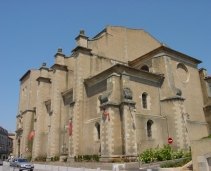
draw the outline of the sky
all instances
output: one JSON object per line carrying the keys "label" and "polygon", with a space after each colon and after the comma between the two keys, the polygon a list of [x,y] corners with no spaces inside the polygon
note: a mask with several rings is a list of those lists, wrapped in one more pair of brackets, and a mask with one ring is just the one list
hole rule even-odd
{"label": "sky", "polygon": [[47,67],[51,67],[54,62],[54,57],[59,47],[62,47],[64,55],[69,55],[76,45],[75,38],[78,36],[80,29],[85,29],[85,35],[91,39],[108,25],[115,26],[124,26],[128,28],[132,28],[143,29],[159,41],[163,42],[173,49],[200,60],[203,61],[198,68],[206,68],[209,76],[211,73],[211,6],[211,0],[205,0],[201,1],[197,0],[177,0],[175,1],[163,0],[74,0],[18,0],[0,0],[0,11],[0,126],[6,129],[10,132],[15,132],[15,123],[18,112],[19,93],[20,85],[19,79],[30,69],[39,69],[44,61],[47,63]]}

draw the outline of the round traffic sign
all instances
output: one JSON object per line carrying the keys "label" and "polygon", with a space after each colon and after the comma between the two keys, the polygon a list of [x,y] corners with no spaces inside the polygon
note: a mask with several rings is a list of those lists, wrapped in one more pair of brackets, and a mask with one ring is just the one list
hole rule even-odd
{"label": "round traffic sign", "polygon": [[173,139],[172,138],[168,138],[168,143],[171,144],[173,143]]}

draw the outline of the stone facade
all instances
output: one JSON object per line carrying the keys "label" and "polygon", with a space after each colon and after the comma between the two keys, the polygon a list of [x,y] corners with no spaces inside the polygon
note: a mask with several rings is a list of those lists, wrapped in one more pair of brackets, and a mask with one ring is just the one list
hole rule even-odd
{"label": "stone facade", "polygon": [[[37,70],[29,70],[21,79],[19,106],[16,125],[16,138],[14,155],[25,157],[30,156],[34,159],[39,156],[46,156],[48,161],[53,156],[66,156],[70,159],[77,155],[100,154],[102,160],[112,157],[125,156],[136,156],[146,149],[167,144],[169,137],[173,138],[172,148],[176,149],[189,149],[190,141],[199,139],[208,135],[210,131],[211,115],[210,107],[211,103],[209,81],[206,74],[206,70],[198,70],[198,65],[201,61],[176,51],[159,42],[144,30],[108,26],[104,30],[91,39],[86,36],[82,29],[76,39],[76,45],[70,56],[63,55],[61,47],[55,55],[55,64],[48,69],[45,63]],[[30,134],[33,130],[36,134]]]}

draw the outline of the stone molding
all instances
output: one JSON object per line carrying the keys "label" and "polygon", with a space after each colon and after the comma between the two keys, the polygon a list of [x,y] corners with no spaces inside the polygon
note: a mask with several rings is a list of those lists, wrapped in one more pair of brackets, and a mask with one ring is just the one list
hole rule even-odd
{"label": "stone molding", "polygon": [[135,116],[138,117],[142,117],[151,118],[164,119],[164,120],[166,119],[162,116],[156,115],[149,115],[138,113],[136,113]]}
{"label": "stone molding", "polygon": [[70,89],[64,92],[61,92],[62,97],[64,98],[72,95],[73,93],[73,88]]}
{"label": "stone molding", "polygon": [[185,98],[178,96],[174,96],[170,97],[166,97],[160,100],[161,101],[167,101],[180,100],[184,101],[185,99]]}
{"label": "stone molding", "polygon": [[97,118],[87,120],[85,123],[86,124],[98,121],[101,121],[101,117],[97,117]]}
{"label": "stone molding", "polygon": [[51,79],[50,78],[42,77],[38,77],[36,80],[36,81],[41,82],[51,83]]}
{"label": "stone molding", "polygon": [[[28,112],[35,112],[35,110],[26,110],[22,112],[21,111],[21,115],[25,114]],[[20,114],[16,116],[17,119],[20,115]]]}
{"label": "stone molding", "polygon": [[120,75],[124,75],[131,76],[139,78],[143,80],[148,80],[155,83],[157,83],[161,82],[159,81],[164,79],[164,76],[163,76],[159,74],[152,73],[144,71],[127,66],[119,64],[117,64],[113,66],[92,77],[87,77],[89,78],[84,79],[84,83],[89,86],[91,86],[105,79],[105,77],[107,78],[113,74],[114,73],[115,73],[119,76]]}
{"label": "stone molding", "polygon": [[53,56],[55,57],[60,56],[65,57],[65,54],[58,52]]}
{"label": "stone molding", "polygon": [[78,46],[71,51],[72,53],[81,52],[87,52],[91,54],[90,52],[93,50],[85,47],[79,46]]}
{"label": "stone molding", "polygon": [[111,107],[109,106],[119,107],[120,104],[117,102],[109,101],[100,105],[100,108],[107,107],[105,106]]}
{"label": "stone molding", "polygon": [[57,64],[53,64],[55,65],[51,66],[51,69],[57,69],[63,71],[68,71],[68,67],[64,65]]}
{"label": "stone molding", "polygon": [[161,46],[157,48],[142,56],[132,61],[129,61],[129,66],[133,66],[138,63],[142,62],[147,59],[152,57],[158,54],[163,53],[162,55],[166,54],[166,52],[173,55],[169,55],[172,56],[176,55],[178,57],[176,58],[180,57],[179,60],[180,59],[184,58],[186,62],[187,61],[192,61],[190,62],[197,64],[199,64],[203,61],[198,60],[194,58],[179,52],[172,49],[164,46]]}

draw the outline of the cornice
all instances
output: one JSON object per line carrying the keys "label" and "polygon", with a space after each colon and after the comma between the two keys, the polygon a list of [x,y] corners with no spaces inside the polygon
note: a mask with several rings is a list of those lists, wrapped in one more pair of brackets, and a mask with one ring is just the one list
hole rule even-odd
{"label": "cornice", "polygon": [[124,99],[120,104],[120,106],[123,105],[128,105],[132,107],[135,105],[137,105],[135,104],[137,103],[132,100],[128,100]]}
{"label": "cornice", "polygon": [[109,101],[100,105],[100,108],[102,108],[106,106],[110,106],[119,107],[120,103],[111,101]]}
{"label": "cornice", "polygon": [[22,81],[31,71],[32,70],[28,70],[20,79],[19,81]]}
{"label": "cornice", "polygon": [[108,78],[111,74],[115,73],[119,75],[126,75],[130,76],[137,77],[144,80],[149,80],[155,83],[157,83],[164,79],[164,76],[160,74],[157,74],[137,69],[125,65],[119,64],[117,64],[92,77],[87,77],[89,78],[84,79],[84,83],[88,86],[91,86]]}
{"label": "cornice", "polygon": [[17,118],[24,114],[26,114],[28,112],[34,112],[36,110],[26,110],[22,112],[20,113],[22,114],[19,114],[15,117]]}
{"label": "cornice", "polygon": [[80,34],[74,39],[76,40],[80,37],[82,37],[86,39],[88,39],[88,37],[84,35]]}
{"label": "cornice", "polygon": [[49,100],[44,101],[45,105],[47,106],[51,104],[51,99],[47,99]]}
{"label": "cornice", "polygon": [[85,123],[85,124],[99,121],[101,120],[101,117],[97,117],[97,118],[87,120]]}
{"label": "cornice", "polygon": [[73,91],[73,88],[70,89],[64,92],[61,92],[61,94],[63,98],[68,96],[72,95]]}
{"label": "cornice", "polygon": [[38,77],[36,80],[36,81],[41,82],[51,83],[51,79],[50,78],[42,77]]}
{"label": "cornice", "polygon": [[41,66],[39,70],[45,70],[49,71],[49,68],[48,68],[44,66],[42,66],[42,68]]}
{"label": "cornice", "polygon": [[71,53],[77,52],[81,52],[79,51],[86,52],[90,53],[90,52],[93,50],[85,47],[79,46],[78,46],[70,52],[73,52]]}
{"label": "cornice", "polygon": [[186,120],[188,124],[189,123],[196,124],[207,125],[207,122],[196,121],[188,120],[190,119]]}
{"label": "cornice", "polygon": [[160,53],[164,53],[164,55],[166,51],[167,52],[174,55],[184,58],[187,60],[191,61],[196,64],[198,64],[202,62],[202,61],[199,60],[184,54],[180,52],[174,50],[165,46],[161,46],[151,51],[144,55],[143,55],[132,61],[130,61],[128,62],[129,66],[134,66],[138,63],[147,59],[153,57],[158,54]]}
{"label": "cornice", "polygon": [[103,30],[92,38],[93,39],[95,39],[99,37],[102,33],[106,33],[106,29]]}
{"label": "cornice", "polygon": [[55,57],[60,56],[65,57],[65,54],[61,53],[62,52],[58,52],[53,56]]}
{"label": "cornice", "polygon": [[75,104],[77,102],[74,101],[70,103],[69,106],[71,106]]}
{"label": "cornice", "polygon": [[55,65],[51,66],[51,69],[56,69],[64,71],[68,71],[68,67],[66,65],[54,64]]}
{"label": "cornice", "polygon": [[173,96],[171,97],[167,97],[160,100],[163,101],[169,101],[176,100],[180,100],[184,101],[185,99],[185,98],[178,96]]}
{"label": "cornice", "polygon": [[135,116],[138,117],[145,117],[152,118],[152,117],[160,119],[166,119],[162,116],[156,115],[145,115],[147,114],[136,113]]}

